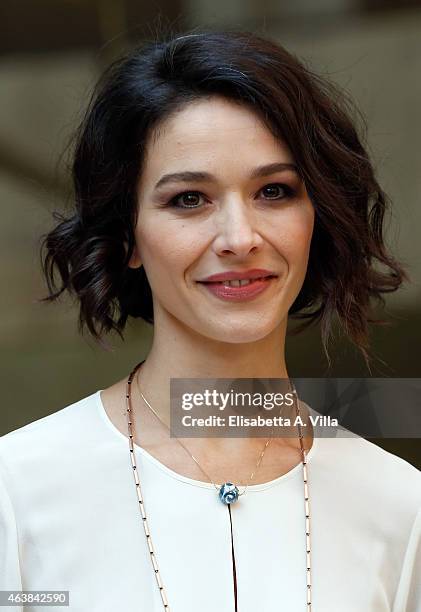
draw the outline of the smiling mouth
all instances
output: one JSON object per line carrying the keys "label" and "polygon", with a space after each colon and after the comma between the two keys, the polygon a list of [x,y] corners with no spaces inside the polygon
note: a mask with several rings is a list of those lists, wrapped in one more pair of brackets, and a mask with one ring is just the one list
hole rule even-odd
{"label": "smiling mouth", "polygon": [[267,276],[256,278],[251,279],[235,280],[213,281],[197,281],[203,284],[212,285],[223,285],[229,287],[239,287],[248,285],[256,282],[257,281],[265,281],[275,277],[275,275],[267,275]]}
{"label": "smiling mouth", "polygon": [[252,300],[261,294],[269,288],[277,277],[273,275],[251,279],[216,281],[197,281],[212,295],[221,300],[231,302],[240,302]]}

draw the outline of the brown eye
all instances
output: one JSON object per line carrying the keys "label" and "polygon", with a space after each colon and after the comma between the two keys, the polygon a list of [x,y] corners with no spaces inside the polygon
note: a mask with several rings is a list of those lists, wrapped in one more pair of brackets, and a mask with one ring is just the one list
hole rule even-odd
{"label": "brown eye", "polygon": [[270,184],[265,186],[261,191],[263,194],[265,199],[278,199],[290,196],[294,193],[292,189],[286,185],[280,184],[274,183],[276,184]]}
{"label": "brown eye", "polygon": [[202,196],[199,192],[183,192],[172,198],[170,202],[172,206],[180,208],[197,208],[199,207]]}

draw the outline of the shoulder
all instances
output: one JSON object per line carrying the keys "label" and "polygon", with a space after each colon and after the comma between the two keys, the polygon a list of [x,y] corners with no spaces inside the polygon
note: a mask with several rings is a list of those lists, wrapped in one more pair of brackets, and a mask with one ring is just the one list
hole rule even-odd
{"label": "shoulder", "polygon": [[26,442],[30,444],[41,441],[46,436],[50,442],[53,435],[61,436],[67,432],[69,427],[75,427],[83,421],[90,418],[92,412],[95,408],[97,391],[92,394],[65,406],[53,413],[31,422],[0,437],[0,448],[7,448],[16,444],[22,444]]}
{"label": "shoulder", "polygon": [[125,489],[125,483],[120,474],[126,474],[127,460],[127,450],[118,436],[112,435],[100,410],[99,390],[92,394],[60,409],[54,413],[32,422],[5,435],[0,438],[0,533],[6,533],[9,538],[18,537],[24,541],[41,541],[53,533],[59,535],[64,524],[70,529],[78,522],[84,522],[97,501],[111,489],[118,488],[117,499]]}
{"label": "shoulder", "polygon": [[408,477],[417,479],[421,477],[421,471],[404,459],[370,441],[351,432],[347,432],[332,438],[324,437],[318,438],[319,447],[318,454],[325,460],[341,466],[341,467],[352,471],[361,476],[365,474],[369,478],[373,471],[371,468],[381,468],[387,470],[390,476]]}
{"label": "shoulder", "polygon": [[354,436],[345,438],[318,439],[319,448],[314,461],[314,478],[325,479],[325,485],[334,490],[351,509],[356,518],[373,514],[377,520],[383,519],[385,524],[394,523],[403,527],[406,532],[413,524],[421,508],[421,471],[402,458],[361,437]]}
{"label": "shoulder", "polygon": [[405,491],[409,494],[409,487],[421,505],[421,471],[404,459],[386,450],[370,441],[358,436],[350,436],[341,438],[319,439],[320,450],[319,454],[322,461],[333,471],[341,474],[354,486],[358,485],[368,490],[378,491],[382,489],[393,496]]}
{"label": "shoulder", "polygon": [[97,391],[73,403],[66,406],[51,414],[41,418],[0,437],[0,469],[11,472],[12,476],[24,470],[28,470],[33,473],[39,468],[46,467],[62,455],[77,457],[88,440],[94,436],[97,429],[94,425],[97,418]]}
{"label": "shoulder", "polygon": [[359,437],[349,438],[346,439],[348,443],[348,449],[344,444],[344,462],[350,466],[354,466],[354,469],[362,480],[364,475],[370,485],[375,480],[382,479],[382,475],[388,481],[389,485],[393,485],[398,486],[401,482],[404,486],[410,483],[416,485],[417,492],[421,494],[421,471],[404,459],[374,443],[369,440]]}

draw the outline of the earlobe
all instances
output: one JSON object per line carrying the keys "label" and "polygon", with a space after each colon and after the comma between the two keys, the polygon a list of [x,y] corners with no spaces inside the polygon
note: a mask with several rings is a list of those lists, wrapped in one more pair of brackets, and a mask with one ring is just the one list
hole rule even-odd
{"label": "earlobe", "polygon": [[129,267],[135,269],[140,268],[142,265],[140,258],[137,253],[133,252],[133,253],[128,264]]}
{"label": "earlobe", "polygon": [[[128,267],[135,269],[140,268],[142,265],[136,246],[135,246],[133,250],[132,254],[128,263]],[[127,242],[124,242],[126,252],[127,254],[127,246],[128,246]]]}

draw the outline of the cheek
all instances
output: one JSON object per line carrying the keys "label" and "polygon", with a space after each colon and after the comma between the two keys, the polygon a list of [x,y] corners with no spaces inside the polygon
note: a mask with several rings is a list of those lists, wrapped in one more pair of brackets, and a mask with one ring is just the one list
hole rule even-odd
{"label": "cheek", "polygon": [[291,210],[289,215],[284,217],[277,225],[278,234],[277,235],[277,242],[280,251],[290,263],[298,266],[301,264],[306,265],[309,252],[314,225],[314,213],[313,208],[308,208],[298,209],[300,210]]}
{"label": "cheek", "polygon": [[137,232],[137,241],[139,253],[147,271],[151,278],[158,275],[162,278],[164,276],[170,279],[174,277],[175,272],[185,269],[192,257],[192,248],[191,231],[178,225],[177,228],[173,222],[168,224],[160,222],[159,226],[156,224],[149,224],[144,226],[141,231]]}

